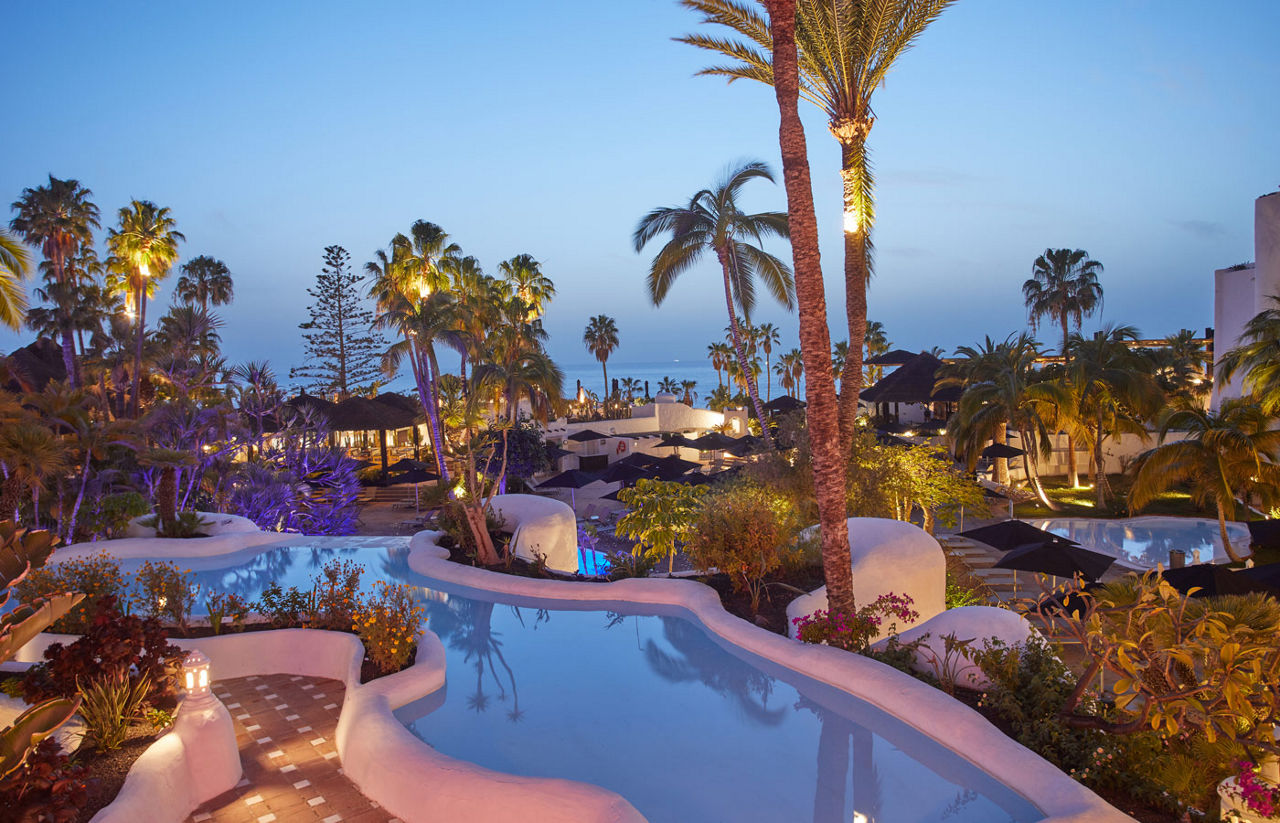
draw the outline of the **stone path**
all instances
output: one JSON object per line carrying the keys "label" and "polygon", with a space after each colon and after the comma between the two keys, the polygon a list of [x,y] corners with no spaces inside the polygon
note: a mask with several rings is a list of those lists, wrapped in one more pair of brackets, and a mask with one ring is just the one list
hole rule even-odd
{"label": "stone path", "polygon": [[341,681],[285,675],[216,680],[213,690],[233,716],[245,776],[235,788],[201,805],[189,819],[189,823],[335,823],[352,820],[361,823],[399,823],[362,794],[343,774],[333,739],[344,696],[344,687]]}

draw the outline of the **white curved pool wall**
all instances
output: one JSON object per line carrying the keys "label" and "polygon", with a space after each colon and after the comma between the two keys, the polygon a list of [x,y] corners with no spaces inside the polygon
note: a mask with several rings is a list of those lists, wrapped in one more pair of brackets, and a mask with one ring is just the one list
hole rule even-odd
{"label": "white curved pool wall", "polygon": [[[927,621],[945,610],[946,565],[945,557],[938,542],[925,531],[908,522],[878,518],[849,518],[848,523],[855,603],[860,607],[868,605],[884,594],[892,593],[909,595],[919,616],[916,620],[896,624],[896,631],[900,632]],[[789,636],[797,636],[794,620],[828,608],[826,586],[796,598],[786,609]],[[875,640],[883,639],[891,634],[891,627],[886,624]]]}
{"label": "white curved pool wall", "polygon": [[535,555],[544,555],[547,568],[557,571],[572,573],[579,571],[579,557],[577,541],[577,522],[572,507],[554,498],[523,494],[496,495],[491,502],[493,510],[513,532],[511,547],[517,556],[531,562],[535,562]]}
{"label": "white curved pool wall", "polygon": [[[912,668],[921,673],[949,677],[959,686],[982,691],[991,685],[991,681],[974,661],[974,653],[981,651],[988,641],[995,640],[1008,647],[1023,645],[1036,631],[1022,615],[1008,609],[988,606],[966,606],[945,611],[899,635],[898,641],[904,644],[918,643]],[[948,635],[959,641],[970,641],[967,652],[953,652],[949,657],[946,650]],[[889,644],[887,638],[874,645],[882,650]]]}
{"label": "white curved pool wall", "polygon": [[299,538],[297,534],[255,531],[200,538],[181,539],[177,538],[135,537],[72,544],[56,549],[50,560],[55,563],[71,559],[86,559],[104,552],[118,559],[130,559],[137,558],[177,560],[217,557],[259,547],[264,548]]}
{"label": "white curved pool wall", "polygon": [[[519,820],[529,823],[642,823],[643,818],[625,799],[600,787],[570,781],[508,775],[441,755],[420,741],[392,715],[393,710],[437,691],[444,683],[444,649],[433,633],[423,632],[415,667],[368,684],[358,684],[362,652],[358,639],[347,634],[295,629],[178,641],[184,648],[198,648],[211,658],[214,679],[260,674],[289,673],[339,679],[348,685],[335,742],[346,774],[371,799],[406,821],[472,820]],[[413,570],[439,581],[501,595],[571,603],[662,605],[678,607],[716,637],[744,651],[851,694],[914,728],[1031,801],[1046,815],[1046,823],[1119,823],[1130,819],[1034,753],[1004,735],[979,714],[940,691],[869,658],[822,646],[799,643],[758,627],[726,612],[713,589],[693,581],[674,579],[631,579],[602,584],[533,579],[491,572],[449,561],[447,551],[436,544],[439,532],[421,532],[413,537],[408,561]],[[94,552],[107,548],[116,556],[155,557],[161,543],[204,544],[197,556],[234,553],[246,547],[234,535],[221,538],[168,541],[153,539],[92,544]],[[181,821],[194,805],[178,817],[159,817],[154,793],[189,790],[164,781],[179,779],[171,768],[167,774],[139,773],[140,788],[123,791],[117,803],[147,797],[147,810],[103,820]],[[48,644],[67,638],[43,634],[21,650],[18,660],[37,661]],[[173,753],[159,748],[155,757],[171,759]],[[99,814],[116,814],[114,803]]]}

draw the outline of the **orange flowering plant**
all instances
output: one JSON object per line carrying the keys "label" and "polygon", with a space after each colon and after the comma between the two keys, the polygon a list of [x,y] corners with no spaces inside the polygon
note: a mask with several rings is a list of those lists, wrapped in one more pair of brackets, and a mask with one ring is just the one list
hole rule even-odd
{"label": "orange flowering plant", "polygon": [[398,671],[407,666],[423,622],[424,609],[416,601],[414,588],[403,584],[391,584],[376,580],[374,591],[354,615],[353,628],[363,643],[369,659],[382,674]]}

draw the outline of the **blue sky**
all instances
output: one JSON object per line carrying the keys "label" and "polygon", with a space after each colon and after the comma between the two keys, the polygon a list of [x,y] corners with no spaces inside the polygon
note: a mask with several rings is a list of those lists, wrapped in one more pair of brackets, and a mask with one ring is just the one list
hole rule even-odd
{"label": "blue sky", "polygon": [[[740,157],[778,162],[776,104],[766,87],[692,76],[712,58],[669,38],[695,29],[695,16],[667,0],[554,0],[478,4],[431,2],[336,3],[29,3],[5,7],[7,42],[0,56],[12,114],[0,135],[0,196],[7,203],[51,172],[90,186],[108,224],[131,197],[170,206],[187,238],[183,255],[212,254],[230,264],[238,300],[224,315],[224,349],[232,361],[268,357],[283,375],[302,355],[298,329],[324,246],[341,243],[359,264],[417,218],[437,222],[492,272],[500,260],[525,251],[541,260],[560,291],[547,317],[552,354],[567,365],[591,360],[579,341],[588,316],[609,313],[622,329],[615,363],[700,357],[726,324],[714,264],[686,275],[661,310],[648,306],[642,286],[647,263],[629,244],[636,222],[649,208],[683,201]],[[1019,288],[1035,257],[1049,245],[1084,248],[1106,265],[1104,321],[1131,322],[1151,336],[1212,324],[1212,269],[1252,259],[1253,199],[1280,186],[1280,62],[1273,57],[1280,5],[1269,0],[1052,2],[961,0],[930,29],[873,97],[878,119],[870,138],[878,177],[877,272],[870,295],[870,317],[884,322],[895,345],[953,347],[1025,327]],[[818,110],[804,106],[835,340],[843,336],[838,153]],[[785,329],[784,349],[796,345],[794,316],[764,305],[757,316]],[[782,188],[760,185],[746,201],[753,208],[784,208]],[[0,334],[5,350],[25,340]]]}

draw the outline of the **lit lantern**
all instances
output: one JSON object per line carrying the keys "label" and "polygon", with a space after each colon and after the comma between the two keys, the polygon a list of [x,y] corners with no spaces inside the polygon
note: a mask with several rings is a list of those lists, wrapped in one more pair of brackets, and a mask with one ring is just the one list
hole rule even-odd
{"label": "lit lantern", "polygon": [[192,650],[186,657],[183,664],[185,683],[188,698],[197,700],[209,697],[211,693],[210,684],[210,662],[206,655],[198,650]]}

